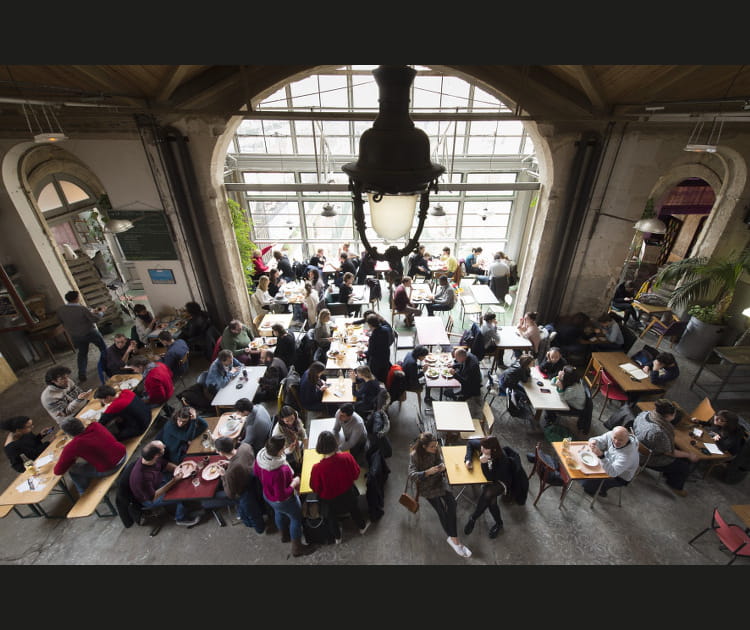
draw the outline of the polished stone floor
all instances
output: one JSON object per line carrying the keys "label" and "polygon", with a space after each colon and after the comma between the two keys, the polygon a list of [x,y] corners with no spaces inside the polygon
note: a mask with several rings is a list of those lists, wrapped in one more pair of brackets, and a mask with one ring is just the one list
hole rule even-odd
{"label": "polished stone floor", "polygon": [[[181,528],[168,520],[156,537],[149,537],[149,527],[123,528],[119,517],[69,519],[19,518],[13,511],[0,521],[0,564],[36,565],[215,564],[394,565],[708,565],[725,563],[730,557],[708,533],[691,546],[686,542],[710,523],[712,508],[717,506],[729,521],[739,522],[729,506],[750,503],[750,478],[731,486],[695,470],[686,486],[688,497],[675,497],[656,471],[647,470],[622,493],[622,507],[617,506],[617,491],[598,501],[592,509],[579,486],[572,489],[562,509],[558,508],[560,489],[554,487],[543,494],[536,507],[532,506],[539,485],[536,477],[530,481],[529,498],[524,506],[500,504],[505,528],[495,540],[488,538],[491,516],[485,512],[470,537],[461,532],[472,508],[474,494],[469,487],[458,500],[459,537],[473,552],[471,559],[459,558],[447,543],[436,514],[425,500],[417,516],[409,513],[396,501],[404,486],[410,441],[418,435],[416,400],[411,393],[404,405],[393,404],[390,409],[393,456],[387,461],[391,471],[386,487],[385,514],[362,537],[351,522],[345,520],[343,544],[320,547],[315,553],[299,558],[291,557],[289,544],[283,544],[277,535],[258,535],[225,513],[227,525],[222,528],[210,515],[192,529]],[[52,424],[39,401],[45,371],[53,364],[46,359],[19,372],[20,381],[0,395],[2,417],[25,413],[36,420],[36,430]],[[502,397],[492,402],[496,420],[493,430],[501,442],[518,450],[527,473],[531,468],[524,455],[544,436],[526,421],[505,414]],[[690,410],[702,399],[688,387],[697,366],[677,355],[683,375],[668,395]],[[63,496],[47,498],[45,510],[64,515],[69,504]],[[16,476],[6,461],[0,464],[0,487],[6,488]],[[187,384],[208,366],[204,359],[193,358]],[[75,354],[61,349],[56,355],[56,361],[75,368]],[[598,417],[602,399],[596,396],[592,434],[604,432]],[[748,417],[748,400],[732,400],[724,404]],[[92,346],[89,364],[90,383],[95,383],[95,351]],[[618,403],[610,403],[601,418],[606,419]],[[734,564],[748,565],[743,558]],[[462,327],[457,317],[456,331]]]}

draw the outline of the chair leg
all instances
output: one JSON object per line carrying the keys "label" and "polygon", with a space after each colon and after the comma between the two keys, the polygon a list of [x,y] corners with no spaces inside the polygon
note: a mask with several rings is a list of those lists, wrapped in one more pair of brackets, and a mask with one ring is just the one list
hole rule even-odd
{"label": "chair leg", "polygon": [[709,527],[703,530],[698,534],[691,539],[688,543],[688,544],[692,544],[695,540],[704,534],[711,529],[713,528]]}

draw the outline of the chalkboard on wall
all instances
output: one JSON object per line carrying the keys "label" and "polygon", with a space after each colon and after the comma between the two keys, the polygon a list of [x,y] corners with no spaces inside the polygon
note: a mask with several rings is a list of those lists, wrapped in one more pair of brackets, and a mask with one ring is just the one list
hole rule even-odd
{"label": "chalkboard on wall", "polygon": [[115,235],[126,259],[131,260],[177,260],[178,258],[164,213],[160,211],[116,210],[109,210],[107,214],[109,219],[123,219],[130,220],[135,225],[132,229]]}

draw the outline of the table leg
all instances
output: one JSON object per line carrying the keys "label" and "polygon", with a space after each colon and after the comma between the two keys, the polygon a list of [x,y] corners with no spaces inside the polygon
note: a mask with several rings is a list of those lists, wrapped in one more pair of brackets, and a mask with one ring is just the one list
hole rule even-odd
{"label": "table leg", "polygon": [[590,504],[590,508],[593,508],[595,502],[598,496],[600,491],[603,484],[604,478],[602,478],[595,492]]}
{"label": "table leg", "polygon": [[558,509],[562,509],[564,501],[568,491],[572,485],[573,481],[573,479],[571,479],[567,484],[563,486],[561,494],[561,496],[559,504]]}

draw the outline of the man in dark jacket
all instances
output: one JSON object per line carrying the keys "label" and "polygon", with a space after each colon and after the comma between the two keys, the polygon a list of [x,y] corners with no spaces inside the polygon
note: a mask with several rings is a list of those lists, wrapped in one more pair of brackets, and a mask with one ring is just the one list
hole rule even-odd
{"label": "man in dark jacket", "polygon": [[106,407],[100,418],[99,422],[111,432],[117,440],[122,442],[132,437],[142,435],[151,422],[151,411],[146,403],[131,390],[123,390],[118,394],[112,386],[102,385],[94,392],[94,398],[101,400]]}
{"label": "man in dark jacket", "polygon": [[389,332],[385,327],[381,325],[381,319],[375,314],[368,315],[366,322],[371,330],[371,332],[366,353],[367,363],[374,376],[383,383],[385,383],[391,364],[390,359],[390,346],[391,342]]}
{"label": "man in dark jacket", "polygon": [[294,282],[296,279],[292,266],[287,256],[278,250],[274,250],[273,256],[276,261],[276,265],[280,275],[286,282]]}
{"label": "man in dark jacket", "polygon": [[275,351],[275,357],[282,359],[286,365],[287,369],[294,364],[296,352],[296,341],[293,334],[287,331],[282,323],[274,323],[271,327],[273,334],[277,339]]}
{"label": "man in dark jacket", "polygon": [[458,393],[448,390],[444,393],[446,397],[457,401],[466,401],[469,405],[472,417],[478,417],[481,412],[481,391],[482,377],[478,359],[474,354],[462,347],[457,347],[454,353],[455,362],[453,368],[453,377],[460,382],[461,388]]}

